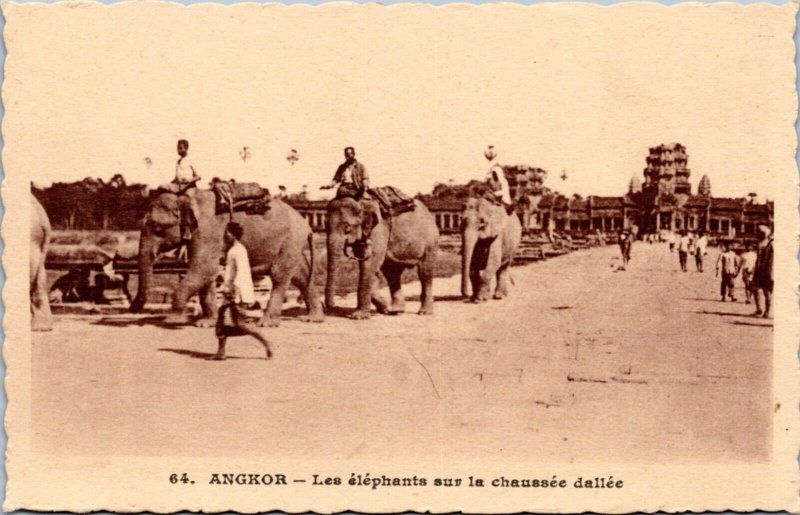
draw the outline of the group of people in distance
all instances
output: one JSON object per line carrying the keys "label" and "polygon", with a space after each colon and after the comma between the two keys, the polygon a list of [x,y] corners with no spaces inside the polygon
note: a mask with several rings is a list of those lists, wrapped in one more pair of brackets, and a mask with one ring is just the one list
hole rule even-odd
{"label": "group of people in distance", "polygon": [[720,291],[721,299],[724,303],[727,299],[733,302],[737,301],[734,292],[736,278],[741,273],[745,291],[745,302],[749,304],[754,301],[756,309],[753,315],[766,318],[770,316],[771,306],[771,298],[774,285],[773,274],[773,261],[774,255],[772,233],[770,228],[762,224],[758,227],[759,237],[758,243],[746,242],[744,250],[740,255],[732,249],[731,241],[722,241],[720,253],[717,260],[716,273],[721,278]]}
{"label": "group of people in distance", "polygon": [[683,272],[688,272],[688,257],[692,254],[695,258],[696,270],[701,273],[704,271],[704,259],[707,254],[708,239],[704,232],[699,232],[696,236],[683,229],[679,236],[674,235],[674,233],[670,232],[670,252],[677,246],[680,267]]}
{"label": "group of people in distance", "polygon": [[[755,316],[770,317],[771,299],[773,288],[773,242],[771,229],[765,225],[758,225],[759,243],[745,242],[743,247],[735,251],[731,240],[723,239],[719,241],[720,253],[716,262],[715,273],[720,279],[720,293],[721,301],[738,301],[734,294],[735,280],[741,273],[745,295],[745,303],[749,304],[754,303],[756,307]],[[694,255],[696,271],[700,273],[704,272],[704,261],[709,243],[706,235],[701,231],[696,235],[684,230],[676,234],[670,231],[665,238],[669,245],[670,253],[677,250],[680,268],[684,272],[688,272],[688,257]]]}

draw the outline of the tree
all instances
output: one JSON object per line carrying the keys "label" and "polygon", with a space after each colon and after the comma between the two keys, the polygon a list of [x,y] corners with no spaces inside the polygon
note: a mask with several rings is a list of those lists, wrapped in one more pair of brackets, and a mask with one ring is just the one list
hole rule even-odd
{"label": "tree", "polygon": [[297,150],[295,149],[289,149],[291,150],[287,153],[286,160],[293,166],[299,159],[299,154]]}
{"label": "tree", "polygon": [[243,162],[247,162],[250,158],[251,156],[251,152],[249,148],[250,147],[244,146],[239,152],[240,158],[241,158]]}
{"label": "tree", "polygon": [[70,183],[53,183],[50,187],[44,188],[33,187],[32,190],[44,207],[54,227],[60,229],[107,229],[128,230],[137,229],[148,207],[147,186],[139,184],[127,185],[122,174],[115,174],[107,184],[101,179],[90,178]]}

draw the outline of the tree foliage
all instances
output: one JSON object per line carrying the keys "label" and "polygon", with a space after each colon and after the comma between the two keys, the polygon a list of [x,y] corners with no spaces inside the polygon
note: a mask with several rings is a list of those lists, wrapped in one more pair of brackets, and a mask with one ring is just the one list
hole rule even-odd
{"label": "tree foliage", "polygon": [[107,183],[99,178],[88,177],[78,182],[57,182],[45,188],[32,187],[32,192],[43,205],[54,228],[88,230],[98,229],[113,230],[134,230],[139,228],[139,224],[148,207],[148,187],[141,184],[128,185],[121,174],[116,174]]}

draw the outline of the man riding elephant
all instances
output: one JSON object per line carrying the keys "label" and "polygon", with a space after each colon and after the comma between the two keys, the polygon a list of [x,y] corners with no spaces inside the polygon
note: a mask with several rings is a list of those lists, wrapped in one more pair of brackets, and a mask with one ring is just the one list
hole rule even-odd
{"label": "man riding elephant", "polygon": [[336,194],[336,199],[351,197],[357,200],[363,198],[369,188],[369,177],[366,169],[364,165],[356,160],[354,147],[347,147],[344,149],[345,161],[338,168],[332,180],[329,184],[323,186],[319,189],[331,189],[339,185]]}
{"label": "man riding elephant", "polygon": [[[326,308],[330,309],[335,306],[337,271],[343,255],[359,261],[358,304],[351,318],[364,319],[370,317],[370,304],[374,303],[380,313],[401,313],[404,309],[404,298],[401,288],[401,274],[406,268],[417,267],[422,289],[420,315],[429,315],[433,313],[433,293],[432,288],[439,234],[434,218],[425,205],[418,200],[414,201],[414,209],[388,218],[382,215],[378,201],[374,199],[339,198],[328,203],[327,226],[328,272],[325,293]],[[380,272],[386,278],[391,294],[391,303],[377,294]]]}
{"label": "man riding elephant", "polygon": [[[294,209],[280,200],[272,199],[268,208],[259,214],[231,213],[226,210],[218,211],[214,192],[207,190],[197,190],[195,197],[198,209],[198,224],[190,238],[188,271],[177,286],[173,301],[173,312],[182,314],[190,297],[199,294],[203,315],[197,325],[211,325],[216,314],[214,285],[223,253],[223,232],[230,221],[237,221],[244,230],[243,245],[247,248],[254,275],[270,275],[272,282],[271,294],[260,325],[278,326],[285,294],[291,284],[300,289],[308,309],[308,319],[321,322],[324,317],[320,300],[316,292],[312,233],[307,221]],[[159,254],[170,251],[181,244],[180,209],[178,194],[158,190],[152,199],[149,210],[144,219],[139,248],[139,291],[131,306],[131,311],[140,312],[146,302],[153,275],[153,264]]]}
{"label": "man riding elephant", "polygon": [[512,212],[513,208],[509,185],[505,175],[504,167],[497,162],[497,154],[493,145],[489,145],[483,154],[490,163],[490,167],[485,178],[490,190],[487,194],[486,198],[495,202],[503,206],[509,214]]}
{"label": "man riding elephant", "polygon": [[[511,281],[509,270],[521,240],[522,229],[517,214],[508,214],[504,207],[482,197],[467,199],[462,216],[462,296],[468,297],[474,302],[486,301],[491,294],[496,299],[504,298],[508,294]],[[495,287],[493,293],[490,288],[494,282]]]}
{"label": "man riding elephant", "polygon": [[189,142],[181,138],[177,143],[177,152],[179,156],[176,166],[174,179],[169,183],[159,186],[160,190],[174,193],[178,195],[180,218],[181,243],[178,252],[179,258],[185,261],[188,257],[188,243],[194,231],[197,227],[197,205],[194,199],[200,177],[194,164],[188,157]]}

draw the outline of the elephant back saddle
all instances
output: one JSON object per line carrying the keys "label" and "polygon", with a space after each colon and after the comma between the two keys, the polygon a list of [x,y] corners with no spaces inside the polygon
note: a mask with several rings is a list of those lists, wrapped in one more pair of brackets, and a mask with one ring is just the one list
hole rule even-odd
{"label": "elephant back saddle", "polygon": [[246,214],[264,214],[270,207],[270,202],[271,198],[268,189],[262,187],[256,183],[237,183],[230,181],[216,181],[211,185],[216,197],[216,214],[239,212],[243,212]]}
{"label": "elephant back saddle", "polygon": [[397,216],[403,213],[415,210],[415,204],[413,199],[405,194],[397,188],[392,186],[385,186],[383,187],[369,189],[369,194],[380,204],[381,214],[385,217],[390,217]]}

